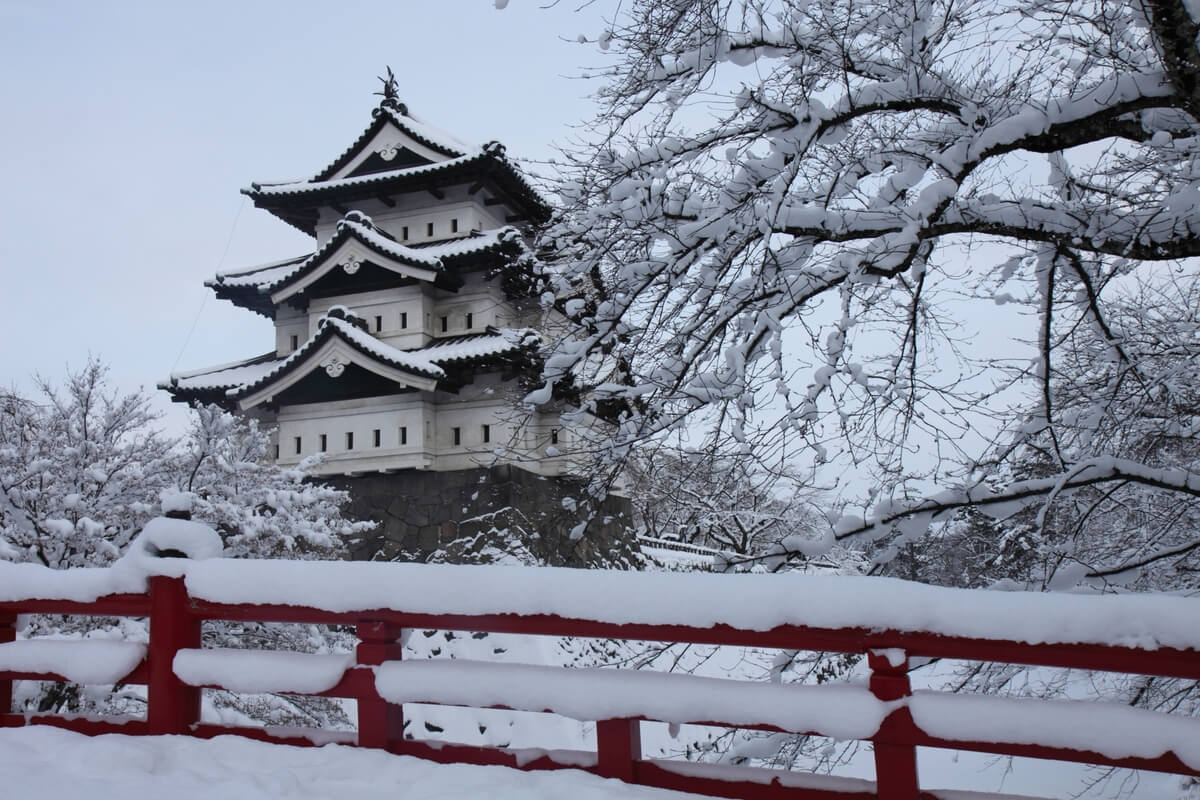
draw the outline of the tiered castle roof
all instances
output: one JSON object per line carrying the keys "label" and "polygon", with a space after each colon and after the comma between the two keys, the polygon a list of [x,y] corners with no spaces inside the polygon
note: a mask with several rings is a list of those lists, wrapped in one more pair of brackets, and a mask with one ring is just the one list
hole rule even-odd
{"label": "tiered castle roof", "polygon": [[[473,148],[411,115],[391,94],[386,94],[369,125],[352,145],[309,180],[254,184],[244,191],[255,203],[310,235],[326,237],[312,253],[250,268],[220,273],[205,283],[220,297],[275,320],[286,305],[288,314],[306,311],[311,301],[418,284],[453,294],[461,288],[468,273],[499,279],[499,285],[511,298],[513,287],[528,287],[532,258],[520,229],[510,224],[495,229],[468,231],[449,238],[412,243],[399,240],[362,212],[346,206],[366,202],[389,211],[412,192],[422,196],[406,200],[407,208],[422,203],[435,207],[449,186],[510,223],[540,222],[549,216],[549,205],[505,157],[503,147],[495,143]],[[307,403],[326,390],[315,387],[321,372],[335,378],[348,373],[361,396],[411,391],[454,390],[470,380],[471,369],[525,370],[534,359],[541,338],[531,329],[487,327],[484,332],[457,336],[440,334],[420,347],[400,350],[371,334],[363,321],[343,306],[333,306],[317,320],[311,334],[284,356],[278,350],[239,362],[171,375],[161,386],[177,401],[216,403],[245,410],[264,403],[277,404],[300,391]]]}
{"label": "tiered castle roof", "polygon": [[242,191],[254,200],[256,206],[267,210],[306,233],[315,234],[320,208],[371,198],[389,201],[397,194],[428,191],[437,194],[447,183],[470,183],[475,192],[487,191],[489,202],[507,205],[509,222],[543,222],[550,216],[550,206],[506,157],[503,145],[493,141],[473,148],[409,114],[406,106],[388,96],[373,113],[373,121],[346,151],[310,179],[273,182],[256,182]]}
{"label": "tiered castle roof", "polygon": [[392,347],[366,332],[364,321],[340,305],[319,320],[316,332],[288,356],[280,357],[273,352],[241,361],[193,371],[173,373],[163,387],[177,400],[234,405],[244,410],[271,401],[301,379],[321,368],[332,377],[338,377],[348,368],[354,367],[394,383],[393,391],[453,389],[461,382],[463,369],[501,364],[519,366],[529,361],[542,343],[540,335],[534,329],[488,328],[484,333],[444,338],[420,348],[403,350]]}
{"label": "tiered castle roof", "polygon": [[334,235],[314,253],[251,268],[220,273],[205,283],[220,297],[269,317],[281,303],[305,298],[306,293],[320,290],[323,281],[335,291],[344,287],[346,280],[337,275],[338,269],[350,276],[361,270],[364,274],[353,282],[359,290],[416,280],[428,282],[451,291],[461,285],[461,274],[466,270],[508,267],[529,252],[519,231],[512,227],[473,233],[469,236],[416,245],[406,245],[376,226],[368,216],[351,210],[337,224]]}

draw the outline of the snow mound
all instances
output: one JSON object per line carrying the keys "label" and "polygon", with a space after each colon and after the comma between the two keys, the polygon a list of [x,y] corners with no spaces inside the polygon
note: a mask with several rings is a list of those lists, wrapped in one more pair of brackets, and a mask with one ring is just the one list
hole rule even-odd
{"label": "snow mound", "polygon": [[114,571],[138,571],[148,575],[165,575],[179,578],[185,573],[189,560],[200,560],[218,558],[223,554],[224,545],[220,537],[213,528],[205,524],[188,520],[163,517],[150,520],[130,544],[125,554],[113,567]]}

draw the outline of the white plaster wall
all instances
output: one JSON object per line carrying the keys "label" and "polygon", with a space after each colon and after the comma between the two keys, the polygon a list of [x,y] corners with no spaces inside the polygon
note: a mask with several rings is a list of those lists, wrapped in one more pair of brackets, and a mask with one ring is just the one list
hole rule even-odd
{"label": "white plaster wall", "polygon": [[[347,210],[357,210],[369,216],[375,224],[402,243],[416,244],[465,236],[472,230],[491,230],[505,226],[508,210],[505,205],[485,205],[486,191],[470,195],[465,184],[444,189],[445,198],[439,200],[427,192],[411,192],[395,196],[395,206],[388,206],[379,200],[367,199],[350,203]],[[332,236],[343,213],[330,208],[322,208],[319,215],[316,233],[318,248]],[[456,219],[459,223],[457,232],[452,231],[451,221]],[[428,224],[433,223],[433,234],[429,235]],[[404,227],[408,227],[408,239],[404,238]]]}
{"label": "white plaster wall", "polygon": [[[319,320],[334,305],[344,305],[365,320],[371,333],[384,342],[399,349],[411,349],[425,346],[433,339],[482,332],[490,325],[502,326],[508,323],[508,306],[495,282],[484,282],[481,273],[472,273],[467,284],[457,293],[437,289],[421,284],[374,292],[318,298],[311,301],[301,334],[301,342],[316,332]],[[295,332],[295,322],[278,328],[277,345],[286,349],[288,334]],[[402,313],[407,314],[407,328],[400,327]],[[447,331],[441,331],[441,319],[444,315],[447,319]],[[471,328],[466,327],[467,314],[471,315]],[[381,329],[376,331],[376,317],[380,318]]]}
{"label": "white plaster wall", "polygon": [[[278,416],[279,464],[296,464],[303,458],[320,453],[320,435],[325,434],[327,443],[326,459],[331,462],[348,459],[387,460],[397,456],[409,456],[422,462],[413,466],[426,466],[434,454],[426,438],[426,424],[435,414],[426,396],[421,392],[372,398],[281,407]],[[407,432],[407,443],[400,444],[400,429],[403,425]],[[354,433],[353,448],[347,448],[346,433]],[[380,430],[380,445],[375,447],[373,433]],[[295,437],[301,437],[301,452],[296,454]]]}
{"label": "white plaster wall", "polygon": [[[506,303],[496,282],[484,283],[481,273],[472,273],[464,287],[455,293],[435,289],[431,320],[433,337],[457,336],[472,333],[482,333],[488,325],[503,326],[506,320]],[[447,330],[443,333],[440,318],[446,316]],[[471,327],[467,327],[467,314],[471,314]]]}
{"label": "white plaster wall", "polygon": [[305,342],[309,336],[309,323],[307,314],[298,311],[292,307],[286,304],[277,310],[275,320],[275,336],[276,354],[281,357],[289,354],[295,350],[291,345],[291,338],[295,335],[297,342],[297,347]]}
{"label": "white plaster wall", "polygon": [[[531,419],[512,404],[514,388],[503,383],[499,373],[486,373],[457,395],[446,393],[411,393],[355,400],[285,406],[277,414],[280,465],[293,465],[306,457],[320,453],[320,435],[326,435],[325,461],[317,468],[316,474],[341,474],[411,468],[450,470],[514,462],[541,474],[558,475],[570,464],[567,456],[548,457],[544,450],[549,446],[551,429],[557,427],[557,415],[540,414]],[[406,444],[400,444],[399,427],[407,428]],[[353,448],[347,448],[346,433],[354,433]],[[380,446],[374,444],[374,430],[380,430]],[[295,439],[301,436],[301,452],[296,454]],[[484,425],[488,425],[488,441],[484,441]],[[454,440],[456,427],[460,433],[457,445]],[[559,441],[566,446],[565,433]]]}
{"label": "white plaster wall", "polygon": [[[425,327],[425,319],[431,302],[428,297],[429,289],[421,284],[417,284],[388,290],[320,298],[316,298],[310,303],[306,322],[308,335],[315,333],[320,319],[333,305],[343,305],[365,320],[371,333],[392,346],[401,349],[419,348],[428,343],[430,337]],[[406,314],[407,328],[401,328],[401,314]],[[380,317],[381,330],[376,331],[376,316]]]}

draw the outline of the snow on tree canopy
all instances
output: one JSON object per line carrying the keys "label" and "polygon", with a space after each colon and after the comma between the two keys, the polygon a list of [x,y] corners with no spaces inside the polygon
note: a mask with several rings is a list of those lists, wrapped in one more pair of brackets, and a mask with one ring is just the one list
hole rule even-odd
{"label": "snow on tree canopy", "polygon": [[[1195,180],[1200,134],[1195,3],[1028,0],[999,4],[878,0],[683,0],[623,2],[602,37],[596,112],[561,166],[561,210],[538,243],[557,256],[550,297],[586,300],[572,307],[583,312],[546,360],[545,381],[604,388],[604,402],[624,409],[595,472],[607,480],[633,448],[687,431],[692,448],[739,455],[760,467],[799,474],[811,485],[838,485],[838,540],[872,547],[880,570],[930,525],[971,527],[994,556],[958,571],[933,563],[924,578],[978,584],[1003,577],[1046,588],[1067,581],[1197,589],[1200,560],[1200,444],[1195,307],[1200,304],[1200,204]],[[991,528],[968,514],[981,508],[1012,511]]]}

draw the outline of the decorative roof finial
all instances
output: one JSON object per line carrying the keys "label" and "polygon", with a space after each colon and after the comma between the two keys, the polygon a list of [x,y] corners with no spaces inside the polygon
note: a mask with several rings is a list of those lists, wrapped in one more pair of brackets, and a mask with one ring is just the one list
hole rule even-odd
{"label": "decorative roof finial", "polygon": [[402,114],[407,115],[407,107],[398,99],[398,83],[390,66],[386,66],[386,77],[378,76],[378,78],[383,84],[382,90],[373,94],[382,96],[381,107],[389,108]]}

